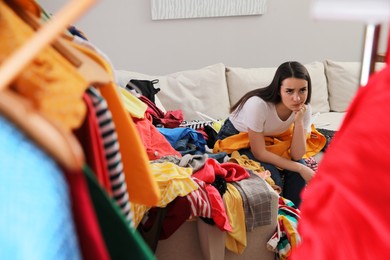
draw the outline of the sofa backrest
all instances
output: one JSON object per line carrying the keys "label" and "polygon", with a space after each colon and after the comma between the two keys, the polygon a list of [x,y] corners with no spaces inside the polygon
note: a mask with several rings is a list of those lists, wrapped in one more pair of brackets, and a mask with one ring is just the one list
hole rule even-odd
{"label": "sofa backrest", "polygon": [[160,88],[160,92],[157,93],[158,100],[163,104],[165,110],[183,110],[184,120],[199,120],[203,119],[195,112],[200,112],[209,116],[215,119],[219,119],[226,118],[229,113],[230,104],[225,76],[225,64],[219,63],[199,69],[182,71],[163,76],[153,76],[130,71],[120,70],[115,71],[117,81],[120,86],[125,86],[130,79],[144,79],[148,80],[159,79],[159,83],[154,86]]}
{"label": "sofa backrest", "polygon": [[[245,93],[256,88],[267,86],[272,80],[277,67],[265,68],[252,68],[230,67],[220,63],[199,69],[182,71],[162,76],[153,76],[136,72],[121,70],[115,70],[117,83],[124,88],[130,79],[160,80],[156,87],[161,89],[156,96],[156,104],[164,110],[183,110],[184,120],[203,120],[196,112],[205,114],[214,119],[225,119],[229,114],[230,107],[238,101]],[[329,60],[312,62],[305,65],[309,72],[312,82],[312,96],[311,103],[313,113],[340,112],[345,112],[348,106],[358,89],[361,63],[357,62],[341,62]],[[384,67],[384,63],[378,63],[375,69],[379,70]]]}

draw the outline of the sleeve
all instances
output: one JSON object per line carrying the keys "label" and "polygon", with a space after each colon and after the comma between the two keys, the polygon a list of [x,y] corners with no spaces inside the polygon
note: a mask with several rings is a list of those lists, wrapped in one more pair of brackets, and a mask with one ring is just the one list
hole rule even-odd
{"label": "sleeve", "polygon": [[264,126],[268,109],[266,102],[260,98],[256,97],[251,97],[253,98],[248,99],[243,108],[245,114],[243,123],[250,129],[256,132],[263,132],[264,130]]}

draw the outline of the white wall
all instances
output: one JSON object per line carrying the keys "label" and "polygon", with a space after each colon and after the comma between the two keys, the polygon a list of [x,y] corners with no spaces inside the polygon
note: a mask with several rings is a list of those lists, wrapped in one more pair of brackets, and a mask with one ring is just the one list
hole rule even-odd
{"label": "white wall", "polygon": [[[169,20],[151,21],[150,0],[101,0],[74,24],[87,35],[91,41],[109,56],[116,69],[130,70],[155,75],[161,75],[181,70],[198,68],[220,62],[230,66],[252,67],[269,66],[276,66],[287,60],[297,60],[304,63],[329,59],[341,61],[356,61],[361,60],[364,35],[364,24],[356,22],[328,21],[316,21],[310,17],[310,0],[268,0],[268,10],[266,14],[261,16],[247,16]],[[42,0],[38,1],[46,11],[54,13],[63,5],[70,1],[62,1]]]}

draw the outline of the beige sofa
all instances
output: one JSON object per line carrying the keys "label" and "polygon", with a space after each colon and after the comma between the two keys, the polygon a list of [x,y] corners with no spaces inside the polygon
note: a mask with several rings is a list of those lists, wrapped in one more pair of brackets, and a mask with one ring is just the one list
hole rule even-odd
{"label": "beige sofa", "polygon": [[[160,79],[157,85],[161,90],[157,95],[156,103],[163,110],[173,110],[182,109],[185,120],[202,120],[197,113],[197,111],[216,119],[225,119],[229,113],[229,107],[237,101],[243,94],[252,89],[265,86],[271,82],[276,68],[248,68],[230,67],[220,63],[195,70],[182,71],[163,76],[156,76],[122,70],[115,71],[119,86],[125,86],[130,79]],[[270,225],[258,227],[247,233],[247,246],[242,254],[238,255],[227,250],[224,245],[225,234],[215,227],[205,224],[202,220],[188,221],[183,225],[167,240],[160,240],[157,248],[156,255],[158,259],[189,259],[275,259],[275,254],[267,249],[266,244],[275,230],[277,224],[278,196],[269,186],[269,192],[272,198],[271,206],[272,210],[272,221]],[[314,62],[305,64],[311,76],[313,89],[311,102],[313,113],[317,115],[314,123],[317,128],[324,128],[332,130],[338,130],[348,106],[358,88],[359,82],[360,62],[342,62],[327,60],[322,62]],[[320,160],[321,154],[315,157]]]}

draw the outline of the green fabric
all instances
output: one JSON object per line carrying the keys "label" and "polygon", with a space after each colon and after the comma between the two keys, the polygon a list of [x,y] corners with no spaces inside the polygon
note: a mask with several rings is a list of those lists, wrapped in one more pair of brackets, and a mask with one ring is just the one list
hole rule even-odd
{"label": "green fabric", "polygon": [[154,255],[139,233],[134,229],[130,227],[119,207],[116,204],[99,185],[91,169],[85,164],[83,171],[86,177],[93,205],[97,216],[104,240],[110,255],[111,259],[132,259],[143,260],[141,259],[150,260],[155,259]]}

